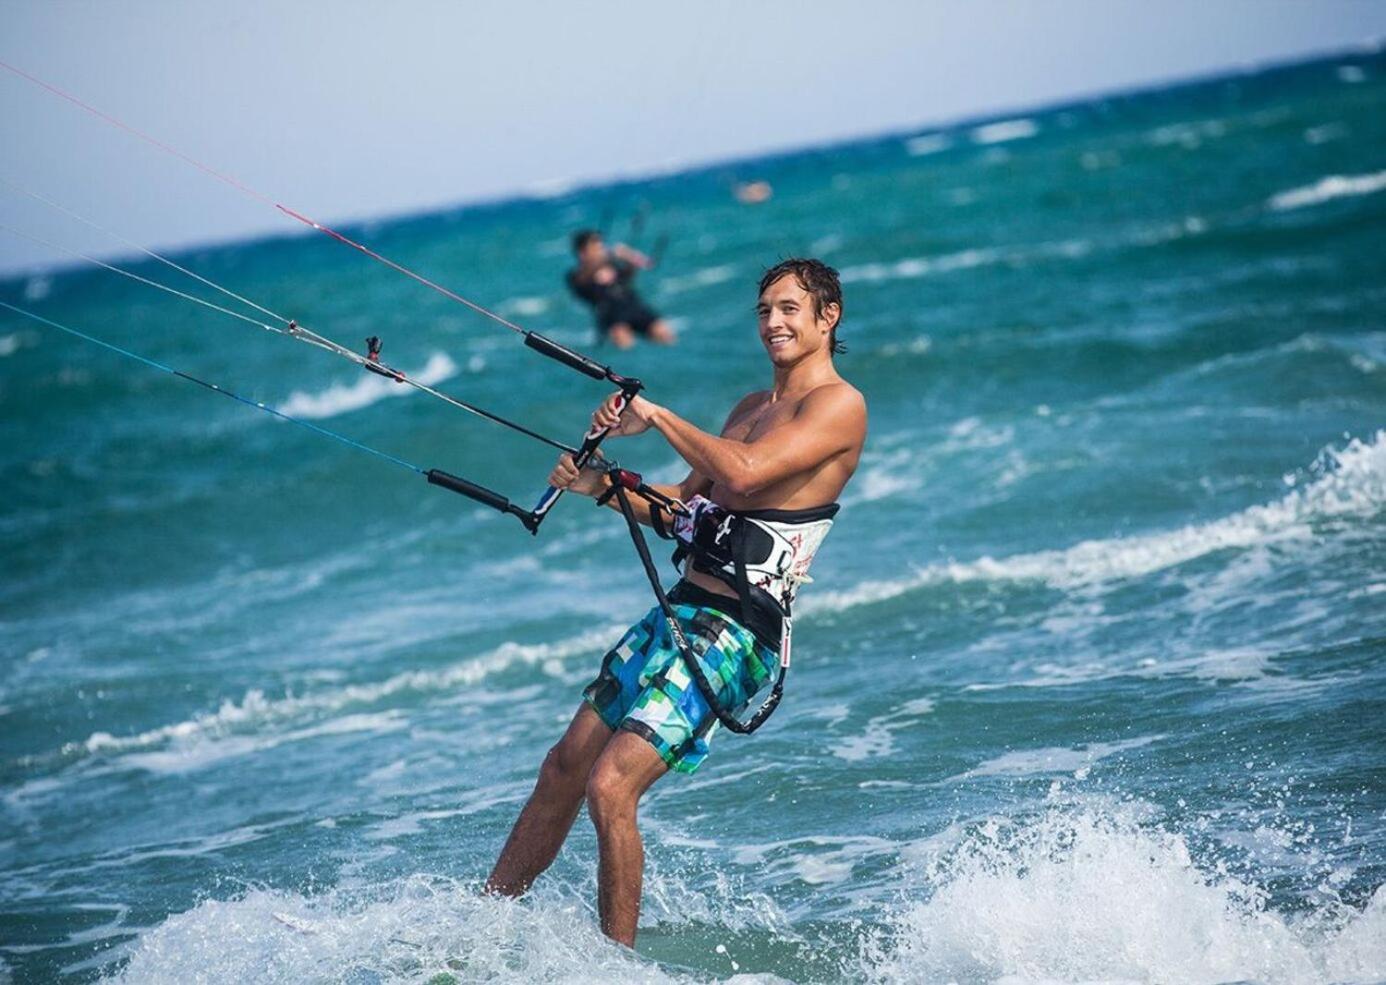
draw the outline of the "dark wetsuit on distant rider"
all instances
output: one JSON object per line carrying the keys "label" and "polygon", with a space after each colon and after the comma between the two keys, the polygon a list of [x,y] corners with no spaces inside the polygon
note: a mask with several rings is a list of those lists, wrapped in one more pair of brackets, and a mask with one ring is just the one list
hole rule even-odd
{"label": "dark wetsuit on distant rider", "polygon": [[638,270],[649,263],[644,257],[619,244],[609,252],[598,232],[586,230],[574,235],[573,246],[580,263],[566,274],[569,290],[594,310],[599,339],[611,341],[620,348],[629,347],[637,335],[655,343],[668,344],[674,342],[674,334],[667,324],[636,292],[632,283]]}

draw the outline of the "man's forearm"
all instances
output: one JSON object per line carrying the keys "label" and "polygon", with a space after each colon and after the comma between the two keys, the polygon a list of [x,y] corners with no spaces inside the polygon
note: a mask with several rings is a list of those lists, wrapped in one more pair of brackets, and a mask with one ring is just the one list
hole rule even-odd
{"label": "man's forearm", "polygon": [[676,452],[698,473],[734,491],[744,491],[750,485],[752,464],[749,458],[746,444],[718,437],[703,431],[667,409],[660,406],[650,422],[665,438]]}

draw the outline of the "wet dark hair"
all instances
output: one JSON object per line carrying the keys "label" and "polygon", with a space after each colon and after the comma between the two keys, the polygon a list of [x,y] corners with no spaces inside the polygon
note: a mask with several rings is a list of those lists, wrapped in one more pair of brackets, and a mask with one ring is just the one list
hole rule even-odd
{"label": "wet dark hair", "polygon": [[580,230],[574,233],[572,237],[572,247],[574,254],[580,254],[583,249],[594,239],[600,239],[602,234],[597,230],[588,228]]}
{"label": "wet dark hair", "polygon": [[788,275],[794,276],[800,287],[814,298],[815,315],[822,318],[825,307],[830,304],[836,304],[839,308],[839,319],[830,334],[829,342],[833,354],[845,353],[848,347],[837,339],[837,330],[841,323],[843,308],[842,292],[838,271],[815,258],[788,258],[767,269],[760,280],[758,293],[763,294],[765,290],[782,277]]}

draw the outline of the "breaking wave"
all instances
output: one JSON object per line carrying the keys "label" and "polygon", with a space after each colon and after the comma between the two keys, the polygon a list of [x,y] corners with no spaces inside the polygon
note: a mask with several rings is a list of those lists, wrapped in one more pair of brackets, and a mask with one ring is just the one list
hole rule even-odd
{"label": "breaking wave", "polygon": [[1268,206],[1275,211],[1284,211],[1317,205],[1339,198],[1372,194],[1386,189],[1386,169],[1369,174],[1355,175],[1333,175],[1327,176],[1312,184],[1277,193],[1269,199]]}
{"label": "breaking wave", "polygon": [[1274,908],[1265,889],[1230,875],[1224,862],[1201,860],[1182,834],[1138,821],[1131,807],[1109,811],[1055,807],[1036,819],[991,818],[941,846],[927,843],[912,861],[914,889],[926,898],[905,905],[894,920],[892,939],[867,961],[880,982],[1039,983],[1076,982],[1178,982],[1198,985],[1249,980],[1276,985],[1380,980],[1386,973],[1386,888],[1379,888],[1363,911],[1339,901],[1330,887],[1321,891],[1327,901],[1303,916],[1291,916]]}
{"label": "breaking wave", "polygon": [[[414,392],[412,388],[376,375],[365,374],[349,385],[334,384],[320,393],[307,393],[297,390],[276,408],[279,412],[294,417],[308,419],[322,419],[361,409],[386,398],[403,396]],[[422,370],[407,374],[413,379],[430,386],[434,386],[454,376],[459,368],[445,353],[433,353]]]}
{"label": "breaking wave", "polygon": [[1379,431],[1368,441],[1353,439],[1341,450],[1325,449],[1311,470],[1312,478],[1300,487],[1293,475],[1285,480],[1298,486],[1276,502],[1255,506],[1209,522],[1132,537],[1083,541],[1071,547],[1000,558],[983,557],[971,562],[950,562],[927,566],[902,579],[865,582],[840,592],[809,596],[804,601],[804,612],[838,611],[890,599],[931,584],[985,581],[1035,581],[1063,591],[1109,581],[1143,576],[1200,558],[1219,550],[1242,549],[1271,542],[1313,538],[1315,523],[1332,518],[1373,516],[1386,507],[1386,431]]}
{"label": "breaking wave", "polygon": [[553,673],[560,673],[564,659],[590,653],[613,640],[623,627],[605,626],[554,643],[538,644],[505,643],[481,656],[439,669],[405,671],[378,682],[347,685],[301,695],[267,698],[261,689],[251,689],[238,702],[226,698],[217,710],[133,735],[115,736],[101,730],[81,742],[69,743],[60,750],[67,756],[126,752],[232,733],[263,724],[331,714],[350,707],[371,705],[401,693],[434,693],[471,685],[516,666],[542,666]]}

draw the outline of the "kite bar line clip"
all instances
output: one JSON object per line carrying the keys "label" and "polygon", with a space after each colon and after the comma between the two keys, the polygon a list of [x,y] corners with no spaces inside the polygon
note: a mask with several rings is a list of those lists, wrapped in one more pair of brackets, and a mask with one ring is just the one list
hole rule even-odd
{"label": "kite bar line clip", "polygon": [[379,336],[372,335],[366,339],[367,355],[363,367],[373,373],[393,380],[398,383],[405,383],[405,375],[402,371],[396,370],[380,362],[379,358],[383,344]]}

